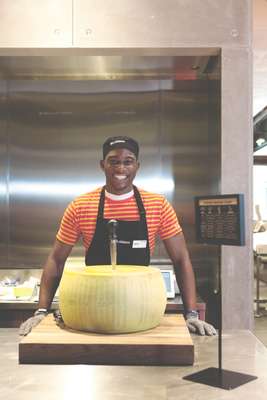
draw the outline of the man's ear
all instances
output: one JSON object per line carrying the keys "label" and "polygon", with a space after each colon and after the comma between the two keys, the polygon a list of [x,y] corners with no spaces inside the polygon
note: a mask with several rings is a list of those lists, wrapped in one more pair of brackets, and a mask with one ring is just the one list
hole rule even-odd
{"label": "man's ear", "polygon": [[100,166],[103,171],[104,171],[104,160],[100,160]]}
{"label": "man's ear", "polygon": [[140,167],[140,161],[137,161],[137,171]]}

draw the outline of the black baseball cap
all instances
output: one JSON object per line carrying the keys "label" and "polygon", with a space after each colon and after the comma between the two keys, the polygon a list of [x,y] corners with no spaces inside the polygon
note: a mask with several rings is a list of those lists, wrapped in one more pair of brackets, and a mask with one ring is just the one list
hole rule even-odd
{"label": "black baseball cap", "polygon": [[113,137],[110,137],[104,142],[103,147],[103,158],[104,160],[106,156],[111,150],[119,148],[123,148],[127,149],[133,153],[136,157],[136,159],[138,159],[139,151],[139,146],[137,141],[132,138],[125,136],[117,136]]}

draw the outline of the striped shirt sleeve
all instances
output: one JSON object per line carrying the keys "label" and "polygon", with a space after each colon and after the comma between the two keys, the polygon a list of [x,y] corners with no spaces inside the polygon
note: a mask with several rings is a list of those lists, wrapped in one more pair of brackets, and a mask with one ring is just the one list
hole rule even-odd
{"label": "striped shirt sleeve", "polygon": [[75,203],[73,200],[66,209],[62,218],[59,230],[56,236],[58,240],[66,244],[73,245],[76,243],[80,235],[80,231],[78,226],[77,219]]}
{"label": "striped shirt sleeve", "polygon": [[176,214],[173,208],[169,202],[168,202],[165,198],[162,206],[161,221],[159,232],[159,235],[162,240],[164,240],[174,236],[177,234],[182,232],[182,228],[179,224]]}

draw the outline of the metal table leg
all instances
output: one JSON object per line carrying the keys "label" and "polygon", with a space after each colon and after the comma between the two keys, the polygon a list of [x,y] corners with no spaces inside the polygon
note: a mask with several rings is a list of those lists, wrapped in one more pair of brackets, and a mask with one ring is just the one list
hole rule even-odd
{"label": "metal table leg", "polygon": [[256,310],[255,317],[261,317],[260,308],[260,267],[261,263],[260,261],[260,257],[257,256],[256,261]]}

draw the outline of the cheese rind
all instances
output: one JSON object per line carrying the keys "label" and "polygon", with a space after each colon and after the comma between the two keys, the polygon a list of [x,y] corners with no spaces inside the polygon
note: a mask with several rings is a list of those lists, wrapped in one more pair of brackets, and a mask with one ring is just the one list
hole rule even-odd
{"label": "cheese rind", "polygon": [[165,310],[166,304],[166,291],[163,279],[159,269],[150,267],[136,266],[124,266],[118,265],[114,271],[111,266],[102,266],[84,267],[74,270],[66,269],[62,278],[59,291],[59,306],[65,325],[73,329],[103,333],[126,333],[146,330],[153,328],[159,324]]}

